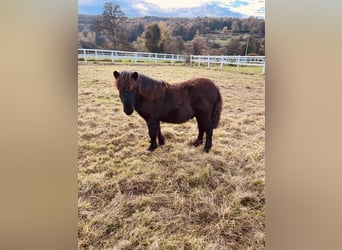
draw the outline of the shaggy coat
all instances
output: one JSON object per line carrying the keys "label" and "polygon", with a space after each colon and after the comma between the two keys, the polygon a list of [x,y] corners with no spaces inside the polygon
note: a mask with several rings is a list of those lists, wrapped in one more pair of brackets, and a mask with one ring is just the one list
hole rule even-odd
{"label": "shaggy coat", "polygon": [[192,145],[197,146],[203,143],[203,136],[206,132],[206,140],[204,148],[204,152],[209,152],[212,145],[212,139],[213,129],[217,127],[219,123],[222,106],[222,100],[220,92],[218,88],[210,79],[204,78],[197,78],[176,84],[169,84],[163,81],[155,80],[147,76],[133,72],[120,72],[114,71],[113,74],[116,80],[116,84],[125,113],[130,116],[135,109],[140,116],[144,118],[147,124],[149,135],[151,140],[148,150],[153,151],[157,146],[157,137],[160,146],[164,144],[164,138],[160,129],[160,122],[177,123],[183,123],[195,117],[198,125],[198,136]]}

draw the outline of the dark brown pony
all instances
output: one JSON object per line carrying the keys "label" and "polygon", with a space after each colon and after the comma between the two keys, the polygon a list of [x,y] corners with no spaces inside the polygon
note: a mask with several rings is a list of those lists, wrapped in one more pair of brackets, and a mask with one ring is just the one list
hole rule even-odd
{"label": "dark brown pony", "polygon": [[118,89],[125,113],[130,116],[135,109],[146,121],[151,141],[148,150],[153,151],[157,146],[156,138],[158,137],[159,145],[164,145],[164,138],[160,130],[160,121],[172,123],[183,123],[196,116],[199,132],[197,138],[193,144],[195,146],[202,144],[204,132],[206,134],[206,140],[204,148],[204,152],[209,152],[212,145],[212,139],[213,129],[218,126],[222,107],[222,99],[218,88],[210,79],[202,78],[197,78],[177,84],[169,84],[163,81],[158,81],[137,72],[120,72],[114,71],[113,74],[116,80],[116,85]]}

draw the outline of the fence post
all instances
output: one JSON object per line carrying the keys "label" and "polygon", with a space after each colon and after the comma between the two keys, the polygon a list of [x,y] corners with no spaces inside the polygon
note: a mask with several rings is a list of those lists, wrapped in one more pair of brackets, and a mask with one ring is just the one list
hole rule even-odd
{"label": "fence post", "polygon": [[208,55],[207,59],[208,57],[208,68],[210,68],[210,56]]}
{"label": "fence post", "polygon": [[264,61],[262,72],[263,76],[265,73],[266,62]]}
{"label": "fence post", "polygon": [[113,62],[114,64],[114,58],[113,51],[111,51],[112,64]]}
{"label": "fence post", "polygon": [[220,66],[221,70],[223,66],[223,57],[225,56],[221,55],[221,59]]}
{"label": "fence post", "polygon": [[238,55],[237,62],[237,71],[239,71],[240,63],[240,55]]}
{"label": "fence post", "polygon": [[97,50],[95,50],[95,60],[96,62],[98,58],[97,55]]}
{"label": "fence post", "polygon": [[[192,55],[190,55],[190,66],[192,66]],[[177,58],[178,60],[178,56],[177,54]]]}
{"label": "fence post", "polygon": [[174,64],[174,54],[172,54],[172,64]]}
{"label": "fence post", "polygon": [[86,55],[86,50],[84,48],[83,50],[85,63],[87,62]]}
{"label": "fence post", "polygon": [[137,63],[137,59],[138,55],[137,57],[137,52],[135,52],[135,61],[134,59],[135,65]]}
{"label": "fence post", "polygon": [[200,67],[201,60],[201,56],[199,55],[197,56],[198,60],[198,67]]}
{"label": "fence post", "polygon": [[155,53],[155,63],[157,63],[157,53]]}

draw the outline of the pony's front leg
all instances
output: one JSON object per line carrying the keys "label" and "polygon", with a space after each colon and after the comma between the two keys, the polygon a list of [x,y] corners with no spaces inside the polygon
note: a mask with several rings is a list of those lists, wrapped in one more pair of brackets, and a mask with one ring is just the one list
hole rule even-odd
{"label": "pony's front leg", "polygon": [[[150,145],[148,149],[150,151],[154,151],[158,146],[156,140],[157,136],[159,136],[160,129],[160,125],[159,121],[152,120],[148,120],[147,123],[149,134],[151,140],[150,141]],[[161,139],[159,138],[158,138],[159,140]]]}

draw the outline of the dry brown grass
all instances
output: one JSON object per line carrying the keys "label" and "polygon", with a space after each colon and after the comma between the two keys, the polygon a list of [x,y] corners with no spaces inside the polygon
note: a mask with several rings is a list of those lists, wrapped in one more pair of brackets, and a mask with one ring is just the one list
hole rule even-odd
{"label": "dry brown grass", "polygon": [[[264,150],[265,131],[264,76],[184,66],[156,66],[79,64],[79,73],[78,128],[79,134],[79,232],[79,249],[265,249],[265,198],[264,194],[265,168]],[[113,70],[135,70],[155,78],[175,82],[198,76],[210,77],[220,88],[224,102],[220,125],[214,132],[212,149],[209,154],[202,153],[202,147],[196,148],[190,146],[190,142],[196,138],[197,128],[195,120],[179,125],[163,123],[161,128],[165,138],[165,145],[157,148],[154,152],[148,152],[149,140],[145,121],[136,113],[129,117],[123,113],[117,90],[113,86]]]}

